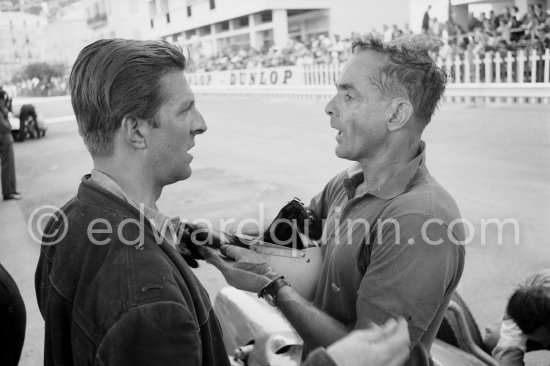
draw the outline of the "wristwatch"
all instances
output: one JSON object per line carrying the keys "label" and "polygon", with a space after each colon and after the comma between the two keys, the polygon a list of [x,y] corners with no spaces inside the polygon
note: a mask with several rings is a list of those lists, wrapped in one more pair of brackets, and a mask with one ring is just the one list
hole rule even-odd
{"label": "wristwatch", "polygon": [[271,281],[258,292],[258,297],[263,299],[270,305],[274,307],[276,306],[277,296],[278,291],[282,288],[286,286],[290,286],[290,284],[285,280],[284,276],[279,276]]}

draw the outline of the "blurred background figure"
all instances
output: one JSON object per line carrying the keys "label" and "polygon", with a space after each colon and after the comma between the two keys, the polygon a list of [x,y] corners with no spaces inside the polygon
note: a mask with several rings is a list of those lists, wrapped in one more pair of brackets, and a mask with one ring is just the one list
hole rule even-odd
{"label": "blurred background figure", "polygon": [[501,323],[495,324],[487,328],[484,342],[492,351],[493,356],[501,366],[523,366],[525,353],[540,350],[550,350],[550,269],[538,272],[527,278],[524,283],[517,288],[511,296],[508,302],[506,312]]}
{"label": "blurred background figure", "polygon": [[24,303],[16,283],[4,267],[0,263],[0,364],[4,366],[14,366],[18,365],[25,337],[26,319],[26,312]]}
{"label": "blurred background figure", "polygon": [[13,138],[11,132],[11,125],[8,118],[9,110],[11,106],[10,99],[8,95],[5,91],[0,89],[0,139],[1,181],[3,198],[4,200],[21,199],[20,193],[16,191],[15,164],[13,146]]}

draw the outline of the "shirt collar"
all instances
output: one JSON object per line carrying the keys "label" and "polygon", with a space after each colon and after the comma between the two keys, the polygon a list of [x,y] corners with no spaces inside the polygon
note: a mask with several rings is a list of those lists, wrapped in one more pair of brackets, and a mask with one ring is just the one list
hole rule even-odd
{"label": "shirt collar", "polygon": [[[146,206],[142,203],[137,202],[128,197],[117,183],[108,175],[96,169],[92,169],[89,181],[96,184],[110,193],[124,200],[142,213],[150,222],[154,229],[166,234],[173,233],[169,230],[165,230],[165,225],[176,225],[176,228],[180,223],[180,217],[170,218],[159,211],[153,208]],[[164,238],[173,244],[173,238]]]}
{"label": "shirt collar", "polygon": [[[367,193],[382,199],[389,200],[405,192],[412,182],[414,178],[423,178],[429,174],[425,165],[425,143],[421,140],[420,150],[417,156],[412,160],[401,170],[378,187],[368,188]],[[348,170],[348,177],[344,179],[343,184],[349,199],[351,199],[355,196],[355,192],[358,185],[364,182],[364,173],[359,164],[356,164]]]}

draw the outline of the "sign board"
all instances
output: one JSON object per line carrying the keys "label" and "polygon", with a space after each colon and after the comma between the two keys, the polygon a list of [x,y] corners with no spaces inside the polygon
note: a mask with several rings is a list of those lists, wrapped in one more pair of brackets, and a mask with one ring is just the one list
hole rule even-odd
{"label": "sign board", "polygon": [[212,72],[206,72],[186,73],[186,77],[190,85],[201,86],[244,86],[277,85],[304,85],[304,71],[302,67],[298,66],[291,66],[287,67],[260,68],[256,69],[234,70]]}

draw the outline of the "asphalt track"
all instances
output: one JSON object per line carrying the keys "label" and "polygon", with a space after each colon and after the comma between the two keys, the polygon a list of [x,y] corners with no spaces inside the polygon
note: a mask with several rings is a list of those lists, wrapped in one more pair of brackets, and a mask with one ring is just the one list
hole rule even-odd
{"label": "asphalt track", "polygon": [[[472,223],[474,236],[467,246],[466,266],[459,289],[481,326],[499,319],[505,306],[506,298],[518,282],[534,271],[549,267],[550,258],[550,107],[537,105],[472,106],[463,104],[445,104],[439,110],[425,132],[427,147],[427,164],[431,172],[455,198],[465,219]],[[197,105],[208,125],[207,134],[197,137],[192,166],[194,172],[191,178],[166,188],[158,205],[167,214],[191,219],[206,218],[219,225],[221,218],[234,219],[237,223],[247,218],[261,219],[261,211],[267,224],[284,203],[296,195],[307,202],[333,175],[350,164],[334,156],[335,135],[323,110],[327,100],[244,97],[226,97],[198,96]],[[18,186],[25,198],[20,202],[0,203],[0,212],[10,212],[10,218],[0,216],[4,241],[9,241],[8,237],[27,236],[27,243],[31,243],[24,223],[36,208],[46,204],[60,206],[75,194],[81,176],[89,172],[92,163],[78,135],[75,121],[71,120],[72,110],[67,99],[59,98],[36,102],[37,111],[52,120],[45,139],[26,141],[15,145]],[[11,244],[0,248],[0,259],[19,281],[34,323],[41,321],[33,301],[32,279],[39,249],[37,244],[17,245]],[[22,365],[35,365],[41,354],[40,324],[31,324]],[[197,272],[212,297],[224,283],[220,275],[208,265],[203,265]],[[513,225],[504,225],[503,238],[499,242],[497,225],[489,225],[482,231],[482,219],[517,220],[520,242],[516,245]]]}

